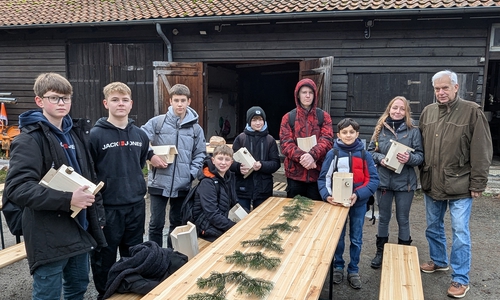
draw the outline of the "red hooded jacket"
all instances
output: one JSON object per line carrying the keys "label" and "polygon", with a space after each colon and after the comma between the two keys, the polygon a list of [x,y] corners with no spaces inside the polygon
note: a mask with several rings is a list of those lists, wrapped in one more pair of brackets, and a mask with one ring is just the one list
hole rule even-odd
{"label": "red hooded jacket", "polygon": [[[295,88],[294,94],[297,109],[294,128],[292,129],[289,123],[289,119],[290,113],[285,114],[282,119],[280,127],[280,145],[282,153],[285,157],[284,163],[285,173],[286,177],[297,181],[308,182],[317,182],[323,161],[327,153],[333,146],[333,130],[331,117],[327,112],[321,111],[324,115],[323,125],[319,127],[316,106],[317,108],[317,87],[313,80],[307,78],[299,81]],[[297,147],[297,137],[307,137],[315,135],[317,140],[317,145],[312,148],[309,153],[314,159],[316,163],[316,168],[308,170],[303,167],[300,163],[300,157],[306,152]],[[314,99],[312,103],[311,108],[307,110],[301,106],[298,94],[301,87],[308,86],[314,91]]]}

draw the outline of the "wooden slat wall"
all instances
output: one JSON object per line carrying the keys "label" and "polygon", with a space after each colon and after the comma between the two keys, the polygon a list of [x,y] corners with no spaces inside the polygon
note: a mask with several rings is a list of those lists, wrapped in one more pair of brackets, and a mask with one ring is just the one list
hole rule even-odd
{"label": "wooden slat wall", "polygon": [[[349,75],[360,73],[432,73],[448,67],[459,73],[473,73],[477,81],[476,100],[479,104],[483,98],[485,65],[479,62],[479,58],[487,56],[488,34],[490,22],[500,22],[500,18],[470,18],[457,16],[458,19],[449,18],[440,20],[428,18],[420,20],[401,17],[389,20],[375,19],[369,40],[364,38],[365,19],[343,20],[337,19],[298,23],[274,22],[264,25],[223,24],[220,33],[214,29],[215,24],[206,23],[194,24],[162,25],[163,30],[172,43],[174,61],[185,62],[225,62],[236,63],[267,62],[275,60],[292,62],[334,55],[330,111],[335,125],[345,114],[347,94],[349,86]],[[16,35],[0,32],[0,91],[11,91],[21,100],[17,106],[7,106],[10,120],[15,121],[19,113],[31,107],[33,79],[41,72],[54,71],[67,75],[65,44],[86,43],[132,44],[141,46],[135,50],[129,48],[128,66],[137,66],[143,55],[157,61],[166,60],[166,50],[153,25],[114,27],[110,26],[58,29],[16,30]],[[103,115],[104,111],[94,111],[100,101],[102,85],[91,94],[87,90],[79,91],[81,82],[73,81],[78,87],[78,99],[89,99],[93,105],[81,106],[75,105],[71,115],[97,117]],[[116,50],[101,48],[94,49],[86,48],[89,52],[79,59],[107,66],[104,56]],[[377,116],[365,117],[357,116],[357,120],[361,125],[361,137],[366,138],[370,135]],[[76,70],[93,79],[99,78],[106,70],[98,68],[90,70]],[[153,82],[152,72],[145,71],[143,75],[137,73],[130,76],[147,76],[133,81],[143,82],[144,87]],[[106,72],[114,74],[132,73],[123,66],[113,66]],[[152,110],[153,98],[146,93],[139,92],[146,97],[139,97],[142,106],[144,100]],[[151,111],[132,111],[139,121],[141,115],[152,116]],[[162,47],[161,53],[144,45],[155,42]],[[71,58],[67,64],[71,74],[76,71]],[[180,30],[178,35],[171,35],[172,28]],[[206,30],[208,34],[204,36],[199,35],[199,30]],[[144,88],[134,84],[133,91]]]}
{"label": "wooden slat wall", "polygon": [[6,108],[9,121],[9,125],[18,124],[18,116],[23,112],[27,110],[37,108],[34,99],[33,85],[36,78],[40,73],[51,72],[56,72],[66,77],[66,54],[64,41],[51,39],[43,41],[12,41],[0,43],[0,92],[11,92],[13,97],[17,98],[17,104],[6,104]]}
{"label": "wooden slat wall", "polygon": [[[477,19],[439,20],[375,20],[369,40],[364,37],[365,23],[362,19],[349,22],[334,22],[256,25],[239,26],[234,24],[230,26],[223,26],[221,32],[208,30],[208,36],[200,36],[193,26],[191,35],[188,28],[181,30],[181,34],[172,37],[174,60],[187,61],[260,61],[265,59],[276,60],[300,60],[334,55],[334,68],[332,76],[331,107],[330,111],[334,125],[345,116],[349,74],[358,73],[433,73],[448,68],[458,73],[476,73],[477,84],[476,102],[481,103],[483,96],[484,64],[478,63],[479,57],[485,57],[488,40],[489,21]],[[361,124],[361,138],[369,139],[379,114],[375,116],[356,116],[357,121]]]}

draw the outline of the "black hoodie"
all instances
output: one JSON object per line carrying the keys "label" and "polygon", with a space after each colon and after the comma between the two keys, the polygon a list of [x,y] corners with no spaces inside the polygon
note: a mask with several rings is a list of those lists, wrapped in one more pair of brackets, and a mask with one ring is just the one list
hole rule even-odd
{"label": "black hoodie", "polygon": [[117,208],[126,205],[135,204],[144,200],[144,196],[146,192],[146,184],[142,170],[145,164],[149,147],[149,140],[145,132],[133,124],[135,122],[130,119],[128,125],[123,129],[117,127],[107,121],[107,117],[103,117],[97,121],[90,134],[91,154],[95,163],[96,172],[99,180],[106,183],[101,191],[106,209],[113,205]]}

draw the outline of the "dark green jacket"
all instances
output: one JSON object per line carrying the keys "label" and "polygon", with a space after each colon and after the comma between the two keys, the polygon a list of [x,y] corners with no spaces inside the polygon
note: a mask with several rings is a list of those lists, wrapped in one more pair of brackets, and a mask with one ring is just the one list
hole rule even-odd
{"label": "dark green jacket", "polygon": [[425,107],[421,115],[419,126],[422,136],[424,151],[424,163],[421,172],[421,183],[423,191],[435,200],[457,199],[471,197],[470,191],[483,192],[486,187],[493,153],[491,136],[488,123],[483,112],[478,104],[457,97],[453,102],[446,104],[434,103]]}

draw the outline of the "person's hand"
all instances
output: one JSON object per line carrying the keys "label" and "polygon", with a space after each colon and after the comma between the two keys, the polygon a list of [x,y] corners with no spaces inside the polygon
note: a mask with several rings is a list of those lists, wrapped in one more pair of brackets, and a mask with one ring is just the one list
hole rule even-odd
{"label": "person's hand", "polygon": [[316,168],[316,166],[315,162],[313,158],[309,153],[306,153],[302,155],[299,162],[305,168],[309,170],[310,169]]}
{"label": "person's hand", "polygon": [[399,163],[404,164],[406,164],[408,161],[410,157],[410,154],[407,152],[403,152],[401,153],[397,153],[396,157]]}
{"label": "person's hand", "polygon": [[356,204],[357,199],[357,195],[354,193],[353,193],[350,198],[351,203],[350,205],[351,207],[354,206],[355,202]]}
{"label": "person's hand", "polygon": [[386,167],[385,158],[383,159],[381,159],[379,163],[381,164],[379,165],[383,165],[381,166]]}
{"label": "person's hand", "polygon": [[251,169],[247,166],[243,164],[241,164],[240,167],[240,172],[242,175],[246,175],[249,171]]}
{"label": "person's hand", "polygon": [[471,191],[471,194],[472,198],[477,198],[481,196],[482,194],[482,192]]}
{"label": "person's hand", "polygon": [[92,205],[95,201],[95,196],[84,191],[90,187],[85,185],[84,185],[73,192],[71,200],[71,205],[80,208],[85,209],[88,207],[92,206]]}
{"label": "person's hand", "polygon": [[254,171],[256,171],[261,170],[259,169],[263,166],[262,165],[260,161],[256,161],[253,165],[253,167],[252,167]]}
{"label": "person's hand", "polygon": [[153,167],[158,168],[164,169],[168,167],[168,164],[162,159],[157,155],[153,155],[150,160],[150,161],[153,166]]}

